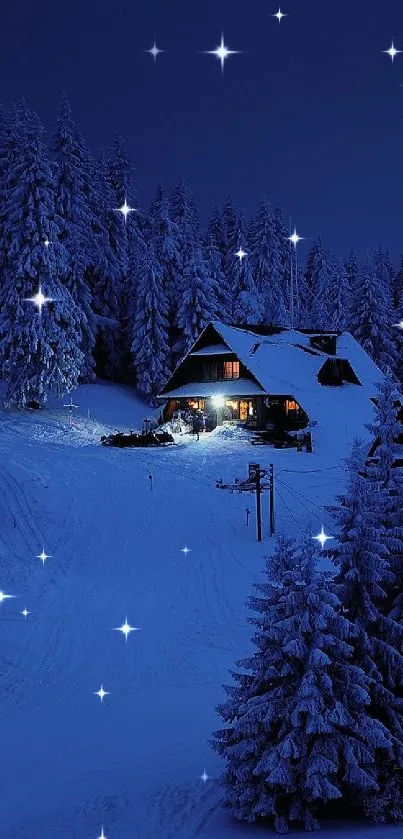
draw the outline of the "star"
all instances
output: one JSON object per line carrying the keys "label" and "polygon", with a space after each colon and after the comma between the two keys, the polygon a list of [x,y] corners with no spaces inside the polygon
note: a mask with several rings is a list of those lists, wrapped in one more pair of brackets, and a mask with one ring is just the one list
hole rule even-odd
{"label": "star", "polygon": [[47,239],[45,239],[44,243],[45,247],[50,247],[48,246],[52,243]]}
{"label": "star", "polygon": [[272,15],[277,18],[279,23],[281,23],[281,21],[284,16],[288,16],[287,14],[283,13],[282,12],[280,8],[279,6],[279,9],[277,13]]}
{"label": "star", "polygon": [[288,237],[288,240],[292,242],[294,245],[294,247],[296,247],[299,241],[303,240],[304,238],[305,237],[300,237],[297,233],[295,227],[292,236]]}
{"label": "star", "polygon": [[154,42],[152,48],[146,50],[147,53],[152,55],[155,63],[159,54],[165,51],[158,48],[154,38]]}
{"label": "star", "polygon": [[41,559],[44,565],[46,559],[50,558],[50,555],[46,555],[46,554],[43,548],[41,555],[37,555],[37,558]]}
{"label": "star", "polygon": [[209,778],[204,768],[203,775],[201,776],[201,780],[203,780],[204,785]]}
{"label": "star", "polygon": [[101,836],[97,838],[100,839],[107,839],[107,838],[104,833],[103,830],[103,826],[101,830]]}
{"label": "star", "polygon": [[102,702],[105,695],[110,695],[110,693],[105,691],[104,690],[102,684],[100,690],[94,693],[94,695],[98,695],[100,697],[101,701]]}
{"label": "star", "polygon": [[224,35],[222,34],[221,40],[221,44],[214,50],[206,51],[206,54],[214,55],[220,60],[222,73],[224,69],[224,62],[230,55],[239,54],[239,51],[234,51],[230,50],[225,46],[224,41]]}
{"label": "star", "polygon": [[323,524],[322,526],[321,533],[316,536],[312,537],[314,539],[320,542],[322,550],[327,540],[334,538],[331,536],[326,535],[323,528]]}
{"label": "star", "polygon": [[400,50],[396,50],[393,43],[393,39],[392,42],[390,49],[389,47],[389,50],[384,50],[383,52],[387,54],[391,57],[392,62],[392,64],[396,55],[401,53],[401,51]]}
{"label": "star", "polygon": [[189,550],[186,546],[180,551],[183,552],[186,556],[189,551],[190,553],[190,548]]}
{"label": "star", "polygon": [[121,631],[124,634],[126,638],[126,643],[127,641],[128,635],[129,635],[131,631],[139,631],[139,628],[135,627],[131,627],[127,622],[127,618],[126,616],[125,622],[122,626],[118,628],[113,628],[117,631]]}
{"label": "star", "polygon": [[124,203],[121,208],[117,208],[117,211],[121,212],[124,217],[125,223],[127,222],[127,216],[132,212],[136,212],[136,210],[135,209],[130,207],[127,203],[126,199],[125,197]]}
{"label": "star", "polygon": [[6,599],[10,599],[15,597],[12,595],[4,594],[1,590],[0,592],[0,603],[1,603]]}
{"label": "star", "polygon": [[24,610],[20,613],[23,614],[26,619],[27,615],[30,613],[25,607]]}
{"label": "star", "polygon": [[34,303],[37,307],[41,316],[43,306],[47,303],[54,300],[51,298],[47,298],[43,293],[40,284],[38,291],[33,297],[29,298],[25,298],[25,300]]}
{"label": "star", "polygon": [[398,328],[402,330],[403,330],[403,320],[402,320],[398,323],[393,324],[393,326]]}
{"label": "star", "polygon": [[243,250],[242,245],[234,255],[238,257],[241,263],[242,263],[243,258],[248,254]]}

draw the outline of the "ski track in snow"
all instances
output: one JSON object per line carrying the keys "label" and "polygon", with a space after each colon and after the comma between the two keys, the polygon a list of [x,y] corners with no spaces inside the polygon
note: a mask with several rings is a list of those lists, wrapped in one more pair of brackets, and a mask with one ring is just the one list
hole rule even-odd
{"label": "ski track in snow", "polygon": [[[228,670],[250,650],[251,630],[244,600],[252,593],[252,582],[258,582],[274,540],[255,543],[254,498],[215,489],[215,478],[229,480],[246,475],[248,461],[276,461],[276,468],[302,469],[323,462],[287,452],[255,452],[243,437],[201,435],[200,441],[180,439],[175,449],[125,450],[101,448],[98,438],[107,426],[78,419],[73,429],[53,417],[16,416],[2,421],[0,480],[0,589],[18,596],[0,605],[1,656],[0,661],[0,769],[3,802],[0,811],[0,839],[90,839],[100,835],[102,823],[108,839],[248,839],[268,832],[236,823],[220,806],[221,793],[217,780],[222,766],[208,744],[212,731],[222,723],[213,710],[222,699],[221,685],[230,681]],[[333,481],[326,472],[305,478],[295,473],[282,476],[291,488],[309,494],[312,504],[326,504],[340,488],[340,475]],[[368,826],[348,831],[353,839],[401,839],[401,829],[374,829]],[[140,631],[131,633],[127,641],[116,629],[126,619]],[[102,684],[109,693],[102,704],[94,693]],[[245,506],[252,510],[251,525],[245,527]],[[37,556],[43,548],[50,556],[44,566]],[[290,527],[282,509],[277,522]],[[210,777],[205,786],[200,779],[204,768]],[[266,494],[263,503],[264,528],[267,524]],[[20,612],[26,606],[31,613],[25,620]],[[335,833],[324,829],[324,836],[333,839]],[[153,490],[149,487],[148,472],[153,475]]]}

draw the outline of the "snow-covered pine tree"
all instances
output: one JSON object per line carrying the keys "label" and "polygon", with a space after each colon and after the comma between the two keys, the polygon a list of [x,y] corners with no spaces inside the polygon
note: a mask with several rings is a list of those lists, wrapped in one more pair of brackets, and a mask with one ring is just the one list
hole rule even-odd
{"label": "snow-covered pine tree", "polygon": [[249,242],[250,256],[253,278],[264,309],[264,323],[278,325],[288,325],[289,321],[288,308],[288,302],[285,298],[284,279],[284,252],[282,244],[279,240],[274,217],[269,205],[264,198],[260,204],[257,214],[251,221],[249,227]]}
{"label": "snow-covered pine tree", "polygon": [[[242,212],[238,217],[233,238],[230,240],[228,253],[226,262],[227,274],[230,283],[232,304],[232,311],[231,322],[235,324],[257,324],[263,322],[264,312],[262,301],[259,295],[252,275],[251,262],[246,234],[246,225]],[[239,257],[238,255],[241,250],[247,255]]]}
{"label": "snow-covered pine tree", "polygon": [[[51,148],[56,164],[55,193],[55,208],[57,216],[57,238],[67,251],[69,258],[62,280],[77,305],[81,310],[81,330],[82,334],[81,347],[84,353],[85,360],[81,376],[82,381],[92,382],[95,377],[94,371],[95,321],[91,305],[91,294],[86,275],[95,249],[94,230],[92,162],[83,139],[73,119],[70,105],[65,93],[60,102]],[[53,240],[50,247],[56,246]]]}
{"label": "snow-covered pine tree", "polygon": [[119,208],[123,206],[125,201],[134,211],[129,213],[126,220],[120,211],[108,215],[107,225],[110,243],[120,267],[119,316],[121,325],[119,365],[123,374],[129,366],[132,335],[140,270],[144,260],[145,244],[141,228],[141,217],[138,209],[138,196],[135,187],[134,165],[127,152],[123,136],[117,135],[113,149],[109,153],[107,163],[107,181],[113,193],[114,207]]}
{"label": "snow-covered pine tree", "polygon": [[318,818],[331,800],[343,797],[354,801],[358,793],[376,792],[376,754],[382,748],[389,749],[389,738],[382,725],[368,716],[370,678],[352,662],[354,639],[351,624],[341,612],[340,604],[328,574],[316,570],[312,540],[306,539],[299,547],[290,539],[280,537],[273,558],[267,564],[267,583],[254,585],[260,595],[249,598],[249,605],[258,615],[248,620],[257,628],[252,642],[258,648],[252,657],[236,664],[248,673],[232,672],[237,685],[224,688],[229,699],[217,709],[227,727],[214,733],[213,748],[226,760],[226,770],[221,782],[225,792],[224,806],[233,810],[238,819],[250,822],[273,819],[277,833],[287,833],[294,822],[302,823],[308,831],[319,828]]}
{"label": "snow-covered pine tree", "polygon": [[315,290],[315,295],[312,307],[312,324],[315,328],[326,329],[336,329],[345,330],[347,323],[347,313],[350,302],[350,291],[347,273],[341,261],[324,248],[322,252],[318,251],[312,262],[312,272],[311,277],[312,285]]}
{"label": "snow-covered pine tree", "polygon": [[[224,322],[231,323],[232,307],[231,290],[228,278],[225,271],[228,246],[226,226],[223,218],[223,214],[219,207],[215,206],[207,227],[207,231],[204,238],[205,243],[207,264],[211,263],[210,274],[214,277],[220,276],[220,285],[219,300],[221,311],[220,317]],[[217,255],[219,256],[219,264],[218,266]],[[210,260],[209,252],[212,255]]]}
{"label": "snow-covered pine tree", "polygon": [[388,732],[390,746],[377,755],[377,780],[380,790],[376,796],[361,796],[361,802],[370,816],[377,821],[400,821],[403,817],[403,702],[398,693],[403,683],[403,658],[401,652],[403,641],[403,627],[383,612],[386,594],[394,580],[389,564],[390,556],[388,546],[391,542],[379,512],[386,509],[385,491],[380,482],[366,479],[360,443],[356,443],[349,461],[349,478],[347,492],[333,512],[339,524],[338,534],[340,569],[338,580],[339,593],[345,615],[352,622],[356,636],[354,661],[372,681],[370,687],[371,704],[368,712],[375,725],[382,724]]}
{"label": "snow-covered pine tree", "polygon": [[194,197],[189,188],[185,175],[183,173],[171,190],[169,204],[169,214],[171,219],[176,226],[177,230],[177,246],[182,258],[184,265],[191,258],[195,248],[200,246],[200,224],[197,207]]}
{"label": "snow-covered pine tree", "polygon": [[136,317],[134,323],[132,347],[133,357],[137,378],[137,385],[141,394],[152,403],[169,377],[169,356],[170,352],[168,342],[168,307],[163,288],[163,273],[149,244],[145,252],[143,269],[140,275],[138,290]]}
{"label": "snow-covered pine tree", "polygon": [[[85,358],[80,348],[82,312],[58,278],[66,275],[68,255],[62,245],[58,245],[53,198],[55,184],[44,141],[44,132],[38,116],[27,107],[25,100],[21,100],[15,111],[13,129],[13,153],[5,180],[2,198],[5,223],[4,237],[9,243],[6,265],[3,272],[2,303],[0,325],[0,352],[2,376],[7,385],[7,404],[23,407],[32,399],[42,404],[50,393],[61,395],[76,387]],[[51,301],[44,305],[42,312],[29,300],[40,292]],[[45,245],[47,241],[54,243],[52,248]]]}
{"label": "snow-covered pine tree", "polygon": [[376,487],[380,485],[384,492],[379,498],[384,502],[377,505],[376,512],[379,523],[384,529],[385,541],[388,551],[388,566],[394,577],[388,586],[385,582],[385,599],[379,603],[379,608],[386,617],[390,612],[393,603],[396,599],[392,616],[402,622],[403,618],[403,476],[401,468],[395,466],[397,460],[403,461],[403,427],[398,415],[401,397],[392,381],[386,378],[377,387],[378,394],[374,412],[374,421],[366,426],[373,436],[372,456],[366,464],[365,473],[367,477]]}
{"label": "snow-covered pine tree", "polygon": [[[7,220],[5,207],[8,185],[8,179],[12,162],[13,151],[15,150],[16,142],[15,132],[12,129],[12,115],[1,104],[0,111],[0,274],[2,276],[7,264],[7,256],[10,245],[10,231],[6,224]],[[2,298],[2,282],[0,282],[0,303]],[[16,111],[14,106],[14,117],[16,117]]]}
{"label": "snow-covered pine tree", "polygon": [[184,354],[211,320],[215,320],[217,309],[217,297],[218,289],[214,279],[210,276],[200,247],[196,248],[184,267],[183,278],[184,287],[183,294],[178,311],[178,324],[183,334],[183,342],[176,348]]}
{"label": "snow-covered pine tree", "polygon": [[147,215],[146,224],[147,240],[152,246],[156,259],[162,270],[162,276],[163,288],[168,304],[169,331],[175,330],[178,325],[178,306],[182,296],[182,283],[183,269],[182,256],[178,248],[178,228],[170,219],[168,202],[162,188],[158,187],[155,199],[152,203]]}
{"label": "snow-covered pine tree", "polygon": [[205,245],[202,251],[206,266],[207,273],[213,283],[216,290],[217,306],[214,317],[224,322],[230,323],[232,303],[228,289],[226,280],[222,268],[222,259],[218,248],[214,243],[213,237],[206,234],[204,238]]}
{"label": "snow-covered pine tree", "polygon": [[397,366],[396,349],[391,334],[393,319],[390,289],[386,288],[378,281],[373,266],[367,262],[361,265],[354,285],[351,290],[351,306],[348,317],[349,329],[364,349],[386,375],[393,375]]}
{"label": "snow-covered pine tree", "polygon": [[301,325],[307,328],[314,328],[314,323],[316,296],[316,279],[314,271],[319,266],[324,254],[324,245],[321,236],[318,236],[309,251],[305,269],[300,286],[300,319]]}
{"label": "snow-covered pine tree", "polygon": [[396,272],[391,260],[388,249],[384,245],[380,244],[375,250],[373,256],[373,262],[376,276],[381,286],[391,294],[393,289],[393,279]]}
{"label": "snow-covered pine tree", "polygon": [[[285,227],[283,215],[280,205],[276,203],[273,213],[273,221],[274,231],[277,242],[277,246],[281,267],[281,282],[284,311],[283,320],[279,320],[279,326],[291,326],[291,263],[293,259],[293,248],[292,244],[289,240],[289,234]],[[294,325],[298,327],[300,319],[300,304],[299,293],[297,294],[298,285],[295,282],[294,295]]]}
{"label": "snow-covered pine tree", "polygon": [[398,271],[396,271],[392,280],[392,301],[393,309],[399,312],[399,314],[403,312],[403,258],[402,256],[400,263]]}

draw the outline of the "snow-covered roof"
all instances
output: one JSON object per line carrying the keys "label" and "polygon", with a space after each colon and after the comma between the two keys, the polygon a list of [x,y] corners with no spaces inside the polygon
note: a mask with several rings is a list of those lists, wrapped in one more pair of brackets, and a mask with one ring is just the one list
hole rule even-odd
{"label": "snow-covered roof", "polygon": [[218,396],[231,397],[239,397],[260,395],[264,395],[265,391],[252,380],[244,379],[228,379],[228,380],[213,382],[192,382],[178,387],[164,394],[164,398],[190,398]]}
{"label": "snow-covered roof", "polygon": [[189,353],[189,355],[194,356],[204,356],[217,355],[228,354],[229,350],[228,346],[223,343],[221,344],[217,344],[205,347],[194,351]]}

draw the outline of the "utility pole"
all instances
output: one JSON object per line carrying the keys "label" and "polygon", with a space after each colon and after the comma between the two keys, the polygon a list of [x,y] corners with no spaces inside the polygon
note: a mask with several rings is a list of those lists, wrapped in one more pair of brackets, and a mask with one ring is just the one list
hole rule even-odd
{"label": "utility pole", "polygon": [[274,498],[274,465],[270,463],[269,480],[269,510],[270,532],[270,536],[273,536],[275,533],[275,521]]}
{"label": "utility pole", "polygon": [[261,485],[261,473],[260,464],[249,464],[249,479],[256,481],[256,509],[257,531],[257,539],[259,542],[262,541],[262,529],[261,506],[261,494],[262,490]]}

